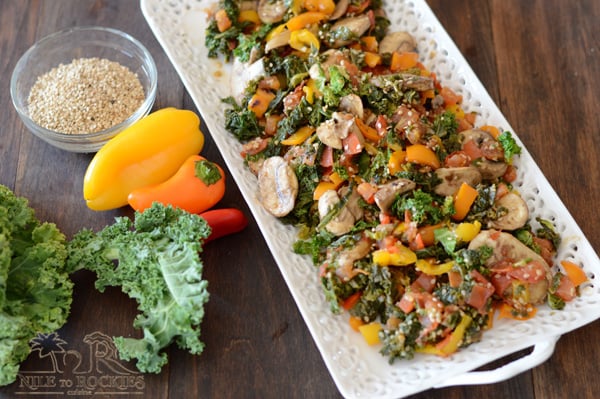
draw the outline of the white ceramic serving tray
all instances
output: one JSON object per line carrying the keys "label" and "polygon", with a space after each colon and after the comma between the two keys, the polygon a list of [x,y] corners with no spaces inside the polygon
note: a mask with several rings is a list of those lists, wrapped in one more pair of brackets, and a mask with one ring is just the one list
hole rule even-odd
{"label": "white ceramic serving tray", "polygon": [[[224,106],[220,100],[232,94],[230,86],[231,66],[221,60],[209,59],[204,44],[207,12],[217,0],[141,0],[142,13],[179,74],[202,116],[232,175],[247,202],[327,366],[341,394],[349,398],[401,398],[433,387],[496,382],[513,376],[544,362],[553,352],[555,343],[561,335],[584,325],[600,317],[600,287],[596,285],[595,276],[600,276],[600,260],[580,229],[525,148],[518,160],[518,188],[530,207],[532,219],[537,216],[554,221],[558,231],[563,237],[563,244],[558,253],[558,259],[569,259],[583,266],[592,282],[583,291],[583,295],[567,305],[563,311],[554,311],[543,305],[534,319],[522,322],[504,319],[495,321],[493,329],[484,333],[483,340],[447,358],[441,358],[429,355],[418,355],[412,360],[396,361],[392,366],[378,351],[378,347],[369,347],[360,335],[350,329],[346,316],[336,316],[331,313],[320,288],[316,269],[308,258],[294,254],[291,249],[296,237],[295,229],[284,225],[265,211],[257,200],[256,177],[244,167],[240,154],[241,144],[224,129]],[[384,2],[394,30],[406,30],[416,37],[423,64],[436,73],[442,83],[463,96],[466,111],[477,111],[479,124],[490,124],[513,131],[476,76],[424,0],[396,0]],[[485,364],[532,345],[535,349],[528,355],[495,370],[483,372],[469,372]]]}

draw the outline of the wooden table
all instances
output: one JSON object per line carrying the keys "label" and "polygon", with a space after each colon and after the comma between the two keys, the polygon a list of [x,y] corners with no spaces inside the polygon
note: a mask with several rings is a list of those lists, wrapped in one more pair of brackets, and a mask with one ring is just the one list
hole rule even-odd
{"label": "wooden table", "polygon": [[[52,373],[50,359],[34,351],[21,368],[31,378],[0,389],[0,398],[27,397],[86,397],[96,392],[96,397],[201,398],[332,398],[340,396],[253,219],[245,232],[206,245],[203,257],[211,294],[202,328],[202,339],[207,345],[204,354],[194,357],[173,347],[169,351],[169,363],[158,376],[133,374],[132,365],[113,359],[105,346],[107,336],[134,334],[131,322],[136,313],[135,304],[114,288],[101,295],[93,288],[94,276],[81,271],[73,276],[76,286],[70,322],[58,332],[71,359]],[[589,0],[574,1],[556,0],[428,0],[433,9],[594,246],[600,249],[600,167],[600,2]],[[98,229],[113,221],[114,216],[132,214],[126,209],[99,213],[88,210],[82,199],[82,178],[91,156],[60,151],[27,133],[13,108],[9,93],[9,78],[19,57],[37,40],[64,27],[79,25],[101,25],[121,29],[133,35],[149,48],[157,64],[159,76],[158,97],[154,108],[169,106],[195,109],[179,78],[143,18],[136,0],[3,0],[0,9],[0,182],[29,199],[39,218],[56,223],[69,237],[83,227]],[[595,322],[560,338],[553,356],[542,365],[509,380],[491,385],[447,388],[420,393],[413,398],[592,398],[600,395],[597,377],[600,354],[600,324]],[[237,206],[251,215],[233,181],[229,181],[226,195],[220,206]],[[209,136],[203,153],[217,162],[222,158]],[[79,354],[84,362],[75,362]]]}

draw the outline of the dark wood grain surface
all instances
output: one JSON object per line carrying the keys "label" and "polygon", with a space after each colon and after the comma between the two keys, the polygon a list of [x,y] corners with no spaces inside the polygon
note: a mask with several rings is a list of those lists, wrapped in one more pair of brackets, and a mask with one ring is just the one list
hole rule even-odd
{"label": "dark wood grain surface", "polygon": [[[131,322],[136,313],[135,304],[116,289],[100,294],[93,288],[94,276],[81,271],[73,276],[76,285],[74,303],[68,324],[58,332],[71,356],[51,374],[49,359],[34,351],[21,368],[30,378],[0,389],[0,398],[29,397],[69,397],[218,398],[334,398],[340,396],[253,219],[244,232],[207,244],[202,256],[211,294],[201,332],[207,349],[201,356],[192,356],[173,347],[168,351],[169,363],[158,376],[133,374],[133,365],[115,360],[106,352],[105,337],[135,334]],[[600,27],[600,2],[591,0],[427,0],[436,14],[595,248],[600,249]],[[181,82],[142,16],[137,0],[1,0],[0,5],[0,182],[28,199],[40,219],[54,222],[69,236],[83,228],[98,229],[113,221],[115,216],[132,214],[127,209],[105,212],[89,211],[82,200],[82,177],[92,155],[68,153],[55,148],[28,134],[12,106],[9,91],[10,76],[19,57],[38,39],[62,28],[79,25],[102,25],[127,31],[148,47],[158,65],[159,82],[156,109],[167,106],[196,109]],[[600,388],[597,378],[600,359],[600,322],[595,322],[561,337],[551,358],[542,365],[506,381],[490,385],[455,387],[426,391],[412,398],[599,398]],[[237,206],[251,216],[234,182],[229,180],[226,196],[218,206]],[[203,153],[218,162],[222,159],[209,135]]]}

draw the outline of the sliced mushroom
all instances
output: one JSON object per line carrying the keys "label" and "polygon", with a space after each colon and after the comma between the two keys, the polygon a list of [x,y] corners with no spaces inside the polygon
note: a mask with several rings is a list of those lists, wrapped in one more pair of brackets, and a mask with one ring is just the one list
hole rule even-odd
{"label": "sliced mushroom", "polygon": [[[340,194],[349,196],[346,201],[332,218],[325,224],[325,229],[334,235],[339,236],[347,233],[352,229],[354,225],[363,215],[363,211],[359,204],[360,195],[354,190],[348,195],[343,189]],[[325,219],[336,207],[340,206],[341,198],[335,190],[326,190],[321,196],[318,201],[318,209],[321,220]]]}
{"label": "sliced mushroom", "polygon": [[344,249],[338,252],[332,252],[331,260],[330,258],[328,263],[336,265],[336,275],[345,281],[348,281],[358,274],[367,272],[354,268],[354,263],[368,255],[371,250],[371,242],[367,239],[363,237],[356,242],[353,246]]}
{"label": "sliced mushroom", "polygon": [[419,91],[425,91],[434,89],[434,81],[431,77],[405,73],[401,74],[402,82],[402,87],[406,89],[413,89]]}
{"label": "sliced mushroom", "polygon": [[481,174],[477,168],[473,166],[468,166],[464,167],[442,168],[436,169],[435,173],[441,181],[434,188],[435,193],[442,196],[451,196],[455,194],[463,182],[468,184],[473,187],[480,183],[482,179]]}
{"label": "sliced mushroom", "polygon": [[407,179],[398,179],[379,186],[378,191],[375,193],[374,198],[375,202],[383,213],[388,213],[390,208],[397,196],[415,189],[416,187],[416,183]]}
{"label": "sliced mushroom", "polygon": [[522,227],[527,223],[529,216],[529,211],[526,203],[518,193],[511,192],[504,195],[494,202],[494,207],[498,209],[502,209],[507,212],[496,220],[490,221],[489,226],[499,230],[507,230],[511,231]]}
{"label": "sliced mushroom", "polygon": [[463,147],[468,143],[472,141],[481,151],[483,155],[482,159],[473,160],[475,165],[479,170],[484,180],[493,180],[502,176],[506,171],[509,165],[504,162],[504,152],[499,142],[488,132],[478,129],[470,129],[459,133],[459,139]]}
{"label": "sliced mushroom", "polygon": [[263,23],[269,24],[276,23],[281,21],[288,10],[288,6],[284,0],[260,0],[257,8],[257,12],[260,19]]}
{"label": "sliced mushroom", "polygon": [[416,51],[416,42],[412,35],[407,32],[403,31],[393,32],[388,34],[383,38],[379,44],[379,54],[390,54],[394,52],[412,52]]}
{"label": "sliced mushroom", "polygon": [[280,217],[287,215],[294,207],[296,198],[298,191],[298,181],[294,171],[282,157],[274,156],[265,160],[258,173],[258,184],[260,200],[266,210],[275,216]]}
{"label": "sliced mushroom", "polygon": [[285,46],[289,43],[291,35],[291,31],[286,29],[272,36],[265,44],[265,54],[276,48]]}
{"label": "sliced mushroom", "polygon": [[336,48],[342,47],[355,41],[355,38],[360,37],[371,27],[371,20],[367,14],[361,14],[359,15],[345,18],[338,21],[331,27],[331,35],[337,38],[331,43],[331,47]]}
{"label": "sliced mushroom", "polygon": [[322,123],[317,127],[316,132],[317,136],[323,144],[327,145],[335,149],[343,149],[343,141],[348,135],[355,125],[354,115],[343,112],[333,112],[332,118]]}
{"label": "sliced mushroom", "polygon": [[[492,249],[492,253],[485,263],[495,275],[508,272],[507,276],[518,280],[517,276],[523,278],[520,285],[527,290],[527,295],[523,296],[520,292],[513,291],[513,285],[509,284],[502,294],[504,299],[517,309],[526,309],[528,304],[538,304],[544,301],[552,277],[550,268],[543,258],[509,233],[492,230],[482,230],[469,244],[468,249],[477,249],[483,247],[488,247]],[[505,272],[507,263],[515,266],[512,271]],[[501,266],[500,270],[494,266]],[[527,300],[523,301],[526,296]]]}
{"label": "sliced mushroom", "polygon": [[362,120],[364,115],[364,109],[361,98],[357,95],[353,93],[340,97],[340,102],[338,108],[340,110],[351,114],[357,117]]}
{"label": "sliced mushroom", "polygon": [[242,11],[256,11],[258,7],[258,0],[244,0],[240,2],[239,10]]}
{"label": "sliced mushroom", "polygon": [[505,174],[508,168],[508,164],[500,161],[491,161],[484,159],[480,160],[474,163],[480,172],[484,180],[492,180],[496,179],[500,177]]}
{"label": "sliced mushroom", "polygon": [[350,2],[350,0],[339,0],[337,3],[333,12],[329,19],[332,20],[336,20],[343,16],[346,12],[349,6]]}

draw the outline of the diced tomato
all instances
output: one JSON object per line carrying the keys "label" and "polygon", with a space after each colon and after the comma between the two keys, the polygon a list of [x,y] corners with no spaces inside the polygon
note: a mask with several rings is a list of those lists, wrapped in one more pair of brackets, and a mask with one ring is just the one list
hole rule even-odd
{"label": "diced tomato", "polygon": [[434,244],[435,242],[435,230],[442,227],[441,223],[434,225],[423,226],[418,228],[418,234],[420,235],[423,242],[424,246],[429,246]]}
{"label": "diced tomato", "polygon": [[428,275],[422,272],[419,276],[411,285],[414,291],[418,292],[419,291],[424,291],[430,293],[432,292],[436,282],[436,277]]}
{"label": "diced tomato", "polygon": [[355,155],[363,151],[364,143],[361,136],[360,136],[354,132],[350,132],[347,137],[342,140],[343,149],[346,154]]}
{"label": "diced tomato", "polygon": [[385,116],[381,114],[377,116],[375,124],[375,130],[376,128],[378,134],[382,137],[387,133],[387,129],[388,125]]}
{"label": "diced tomato", "polygon": [[378,190],[377,186],[374,185],[366,182],[362,182],[364,183],[360,183],[357,187],[357,191],[361,196],[367,203],[372,204],[374,203],[374,197]]}
{"label": "diced tomato", "polygon": [[346,13],[351,15],[354,14],[359,14],[363,12],[370,4],[371,0],[364,0],[361,2],[351,2],[351,3],[348,7]]}
{"label": "diced tomato", "polygon": [[553,263],[553,257],[555,253],[555,249],[553,244],[550,240],[543,238],[538,237],[534,237],[533,239],[540,249],[540,255],[551,267]]}
{"label": "diced tomato", "polygon": [[286,112],[293,109],[297,107],[305,93],[304,93],[303,89],[304,83],[298,85],[295,89],[284,97],[283,101],[284,109]]}
{"label": "diced tomato", "polygon": [[451,271],[447,273],[449,281],[449,285],[454,288],[458,288],[462,282],[462,277],[460,273],[455,271]]}
{"label": "diced tomato", "polygon": [[516,280],[517,280],[529,283],[536,283],[546,278],[546,268],[539,262],[535,261],[531,261],[525,265],[518,267],[514,267],[508,271],[508,276]]}
{"label": "diced tomato", "polygon": [[263,151],[267,146],[269,142],[269,139],[259,137],[252,140],[242,146],[241,157],[245,157],[248,155],[255,155]]}
{"label": "diced tomato", "polygon": [[503,295],[507,288],[511,285],[512,281],[507,275],[503,274],[494,274],[491,279],[491,282],[495,289],[495,291],[499,296],[503,296]]}
{"label": "diced tomato", "polygon": [[325,146],[322,152],[321,158],[320,161],[320,165],[324,167],[329,167],[333,166],[334,162],[333,157],[333,148],[329,146]]}
{"label": "diced tomato", "polygon": [[473,286],[471,291],[466,301],[466,303],[478,310],[479,313],[486,313],[487,311],[486,307],[487,301],[493,294],[495,290],[493,285],[489,283],[485,284],[478,283]]}
{"label": "diced tomato", "polygon": [[483,158],[483,152],[474,140],[470,140],[466,142],[465,142],[462,147],[463,152],[469,156],[471,160],[475,160],[481,158]]}
{"label": "diced tomato", "polygon": [[410,248],[414,250],[419,250],[425,248],[425,243],[421,234],[417,232],[416,236],[415,236],[414,240],[412,240],[410,244]]}
{"label": "diced tomato", "polygon": [[405,293],[401,298],[401,299],[397,304],[397,305],[403,312],[407,314],[414,310],[415,306],[415,301],[413,296],[412,293]]}
{"label": "diced tomato", "polygon": [[506,181],[510,183],[514,182],[517,178],[517,172],[516,168],[512,165],[508,165],[506,172],[503,175],[503,179]]}
{"label": "diced tomato", "polygon": [[455,151],[448,155],[444,160],[444,167],[463,167],[471,165],[471,159],[468,154],[464,151]]}
{"label": "diced tomato", "polygon": [[266,119],[264,128],[265,134],[269,136],[273,136],[277,131],[277,126],[280,120],[283,119],[283,115],[270,114],[266,116]]}
{"label": "diced tomato", "polygon": [[496,200],[500,199],[502,197],[510,192],[510,190],[507,185],[503,183],[499,183],[497,186],[496,191]]}
{"label": "diced tomato", "polygon": [[576,297],[576,291],[575,286],[571,280],[565,275],[561,275],[560,283],[555,293],[555,294],[561,298],[565,301],[570,301]]}
{"label": "diced tomato", "polygon": [[455,93],[454,91],[447,87],[442,87],[440,91],[440,95],[443,97],[445,105],[451,105],[458,104],[462,102],[462,96]]}
{"label": "diced tomato", "polygon": [[362,294],[359,290],[351,295],[342,302],[342,306],[345,310],[349,310],[353,308],[359,301]]}
{"label": "diced tomato", "polygon": [[489,283],[489,282],[486,277],[482,275],[479,271],[475,270],[471,270],[470,274],[477,283],[484,284],[484,285]]}

